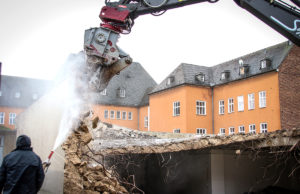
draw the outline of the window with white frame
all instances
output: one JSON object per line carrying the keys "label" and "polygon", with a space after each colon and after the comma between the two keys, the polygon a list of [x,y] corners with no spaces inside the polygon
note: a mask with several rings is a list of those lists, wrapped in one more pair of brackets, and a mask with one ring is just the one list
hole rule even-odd
{"label": "window with white frame", "polygon": [[266,91],[260,91],[259,94],[259,107],[262,108],[266,107]]}
{"label": "window with white frame", "polygon": [[5,113],[4,112],[0,112],[0,124],[4,124],[5,118]]}
{"label": "window with white frame", "polygon": [[180,129],[175,129],[174,128],[173,133],[180,133]]}
{"label": "window with white frame", "polygon": [[123,111],[122,114],[122,120],[126,120],[126,118],[127,112]]}
{"label": "window with white frame", "polygon": [[99,93],[102,95],[107,95],[107,89],[106,88]]}
{"label": "window with white frame", "polygon": [[197,134],[204,135],[206,134],[206,129],[202,128],[197,128],[196,131]]}
{"label": "window with white frame", "polygon": [[260,63],[260,67],[261,69],[265,69],[267,66],[267,61],[265,60],[261,60]]}
{"label": "window with white frame", "polygon": [[104,118],[107,119],[108,119],[108,110],[104,110]]}
{"label": "window with white frame", "polygon": [[225,135],[225,128],[220,128],[219,135]]}
{"label": "window with white frame", "polygon": [[206,102],[204,101],[196,101],[196,114],[199,115],[206,115]]}
{"label": "window with white frame", "polygon": [[201,73],[200,73],[195,76],[198,81],[203,82],[205,81],[205,74]]}
{"label": "window with white frame", "polygon": [[254,93],[250,93],[252,94],[248,94],[248,108],[249,110],[253,110],[255,107],[255,102]]}
{"label": "window with white frame", "polygon": [[20,98],[21,94],[20,92],[16,92],[15,94],[15,98]]}
{"label": "window with white frame", "polygon": [[165,84],[170,85],[173,81],[174,83],[175,78],[172,76],[167,78],[167,83]]}
{"label": "window with white frame", "polygon": [[238,103],[238,111],[244,111],[244,100],[243,96],[239,96],[237,97]]}
{"label": "window with white frame", "polygon": [[261,123],[260,126],[260,132],[263,133],[267,133],[268,132],[267,127],[267,123]]}
{"label": "window with white frame", "polygon": [[177,102],[173,102],[173,116],[179,116],[180,114],[180,103],[178,100]]}
{"label": "window with white frame", "polygon": [[121,97],[125,97],[125,89],[120,89],[119,92],[119,96]]}
{"label": "window with white frame", "polygon": [[148,127],[148,116],[145,116],[144,119],[144,127]]}
{"label": "window with white frame", "polygon": [[14,125],[15,123],[16,113],[9,113],[9,125]]}
{"label": "window with white frame", "polygon": [[221,74],[221,80],[225,80],[226,79],[226,75],[223,71]]}
{"label": "window with white frame", "polygon": [[233,127],[229,127],[229,135],[231,135],[235,133],[235,128]]}
{"label": "window with white frame", "polygon": [[110,112],[110,119],[114,119],[115,117],[115,112],[116,111],[112,110]]}
{"label": "window with white frame", "polygon": [[219,103],[219,114],[224,114],[225,110],[225,105],[224,100],[220,100]]}
{"label": "window with white frame", "polygon": [[256,129],[255,124],[250,124],[249,127],[249,133],[251,134],[255,134],[256,133]]}
{"label": "window with white frame", "polygon": [[230,71],[226,70],[225,71],[221,73],[221,80],[226,80],[230,78]]}
{"label": "window with white frame", "polygon": [[121,119],[121,113],[122,112],[118,111],[116,113],[116,119]]}
{"label": "window with white frame", "polygon": [[132,112],[128,112],[128,120],[132,120],[133,118]]}
{"label": "window with white frame", "polygon": [[271,66],[272,62],[270,59],[264,59],[260,61],[260,66],[261,70],[265,69]]}
{"label": "window with white frame", "polygon": [[239,126],[239,133],[245,133],[245,127],[243,126]]}
{"label": "window with white frame", "polygon": [[228,101],[228,113],[230,113],[234,112],[234,99],[233,98],[229,98]]}

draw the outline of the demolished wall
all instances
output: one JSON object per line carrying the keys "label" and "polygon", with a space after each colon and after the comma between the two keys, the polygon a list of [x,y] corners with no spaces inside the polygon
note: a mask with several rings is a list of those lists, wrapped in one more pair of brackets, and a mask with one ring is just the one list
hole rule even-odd
{"label": "demolished wall", "polygon": [[86,193],[90,194],[102,192],[103,193],[128,193],[126,189],[122,186],[120,184],[116,178],[107,170],[106,170],[104,166],[99,164],[97,160],[93,160],[92,151],[91,153],[88,143],[93,139],[86,125],[82,124],[76,129],[64,144],[63,147],[66,153],[65,158],[64,187],[64,193],[69,194],[78,193]]}
{"label": "demolished wall", "polygon": [[[158,134],[153,135],[143,132],[120,128],[114,129],[96,119],[89,116],[82,121],[65,143],[63,147],[66,153],[65,164],[64,193],[95,193],[99,192],[118,193],[173,193],[177,192],[186,193],[213,193],[216,176],[223,175],[224,192],[237,193],[260,190],[273,184],[290,189],[299,189],[300,182],[299,178],[300,173],[297,169],[297,161],[300,161],[299,148],[300,130],[287,131],[283,130],[274,133],[260,134],[239,134],[231,136],[197,136],[181,138],[166,139],[160,138]],[[216,164],[212,161],[216,153],[222,158],[223,171],[213,173],[212,169]],[[287,167],[283,166],[282,159],[295,155],[296,160],[291,157],[286,161]],[[282,157],[275,162],[274,157]],[[282,151],[285,155],[279,155]],[[265,167],[271,165],[270,169]],[[280,169],[285,169],[282,173]]]}

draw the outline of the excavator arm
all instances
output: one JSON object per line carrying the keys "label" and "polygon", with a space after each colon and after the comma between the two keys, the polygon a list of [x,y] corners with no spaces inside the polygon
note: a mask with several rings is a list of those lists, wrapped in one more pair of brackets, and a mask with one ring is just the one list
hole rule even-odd
{"label": "excavator arm", "polygon": [[[300,10],[296,7],[290,5],[280,0],[274,0],[270,1],[262,0],[241,0],[239,4],[240,6],[248,11],[264,22],[278,32],[294,43],[298,46],[300,46]],[[295,4],[299,5],[299,0],[294,0]]]}
{"label": "excavator arm", "polygon": [[[99,28],[92,28],[85,31],[84,42],[84,48],[87,58],[88,67],[95,72],[90,81],[90,85],[93,90],[98,92],[104,90],[113,76],[132,63],[130,56],[120,49],[116,44],[120,34],[129,34],[134,24],[134,20],[141,15],[150,14],[157,16],[161,15],[166,11],[170,9],[182,7],[188,5],[205,2],[215,3],[219,0],[122,0],[111,2],[109,0],[105,0],[105,6],[102,8],[99,16],[102,22]],[[300,12],[298,8],[290,5],[280,0],[234,0],[238,5],[251,13],[300,47]],[[299,0],[292,0],[295,4],[299,6]]]}

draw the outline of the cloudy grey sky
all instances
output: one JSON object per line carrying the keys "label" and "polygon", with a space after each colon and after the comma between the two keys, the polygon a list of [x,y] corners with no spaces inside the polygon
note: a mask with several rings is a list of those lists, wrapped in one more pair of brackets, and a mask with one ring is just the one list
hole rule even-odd
{"label": "cloudy grey sky", "polygon": [[[202,3],[167,11],[164,15],[157,17],[149,15],[140,17],[136,20],[131,34],[121,36],[118,44],[120,48],[129,53],[134,60],[141,63],[144,67],[157,82],[161,81],[182,62],[200,65],[210,66],[215,65],[281,42],[286,41],[286,39],[246,11],[237,6],[233,0],[221,0],[216,4]],[[101,8],[104,4],[104,0],[0,0],[0,60],[3,64],[2,74],[49,79],[53,78],[70,53],[76,53],[82,50],[84,30],[91,27],[98,27],[100,22],[98,16]]]}

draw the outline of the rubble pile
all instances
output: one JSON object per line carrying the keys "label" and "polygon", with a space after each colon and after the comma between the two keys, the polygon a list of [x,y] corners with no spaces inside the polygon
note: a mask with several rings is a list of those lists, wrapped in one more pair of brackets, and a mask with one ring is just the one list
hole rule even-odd
{"label": "rubble pile", "polygon": [[65,152],[65,161],[64,184],[64,193],[68,194],[81,193],[88,194],[99,193],[99,192],[108,194],[109,193],[128,193],[128,191],[118,182],[117,178],[113,176],[113,173],[105,168],[104,165],[95,158],[92,151],[90,147],[92,139],[92,134],[90,133],[90,129],[97,126],[98,118],[91,120],[89,118],[85,118],[85,120],[80,122],[79,126],[74,129],[72,133],[65,142],[62,147]]}
{"label": "rubble pile", "polygon": [[[217,136],[219,135],[205,136],[197,135],[178,138],[165,138],[165,136],[160,136],[159,133],[155,134],[122,128],[112,127],[111,125],[101,122],[98,117],[93,118],[93,114],[86,114],[81,117],[79,124],[73,129],[72,133],[65,142],[63,146],[65,153],[64,193],[133,193],[132,190],[143,192],[136,186],[135,181],[128,182],[126,178],[122,177],[122,171],[131,171],[127,169],[131,164],[138,165],[143,169],[143,165],[140,161],[147,156],[149,160],[156,158],[155,154],[162,158],[163,162],[167,158],[177,158],[173,153],[182,153],[182,151],[211,149],[211,148],[222,149],[245,150],[250,149],[254,150],[266,147],[272,147],[289,146],[289,150],[299,146],[300,129],[288,130],[280,130],[275,132],[263,134],[238,134],[227,136]],[[126,157],[129,158],[126,162]]]}
{"label": "rubble pile", "polygon": [[[142,142],[153,141],[159,138],[154,135],[150,135],[146,133],[123,128],[114,128],[109,124],[101,122],[98,117],[93,118],[91,111],[85,114],[80,116],[80,122],[76,125],[62,147],[65,152],[64,186],[64,193],[91,193],[129,193],[127,190],[138,189],[134,184],[122,181],[117,172],[111,167],[115,165],[111,163],[110,156],[114,156],[114,152],[106,153],[98,152],[99,146],[102,146],[102,149],[108,148],[112,146],[117,146],[122,149],[126,150],[127,144]],[[139,145],[144,146],[145,143]]]}

